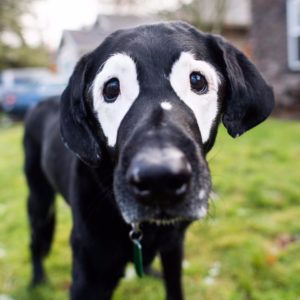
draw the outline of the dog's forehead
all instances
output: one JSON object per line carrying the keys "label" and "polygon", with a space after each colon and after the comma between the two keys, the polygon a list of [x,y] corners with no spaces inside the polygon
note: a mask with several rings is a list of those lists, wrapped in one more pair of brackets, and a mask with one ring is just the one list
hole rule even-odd
{"label": "dog's forehead", "polygon": [[109,36],[95,52],[98,59],[99,67],[104,64],[108,58],[117,53],[123,53],[133,58],[139,68],[143,69],[154,70],[157,68],[167,73],[171,71],[172,65],[179,57],[182,52],[192,52],[199,58],[207,61],[211,60],[205,39],[205,34],[201,33],[189,25],[181,22],[168,22],[141,26],[135,28],[118,31]]}

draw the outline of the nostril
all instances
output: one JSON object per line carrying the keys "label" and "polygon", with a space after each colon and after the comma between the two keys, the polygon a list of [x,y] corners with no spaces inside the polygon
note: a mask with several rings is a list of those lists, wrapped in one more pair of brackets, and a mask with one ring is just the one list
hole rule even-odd
{"label": "nostril", "polygon": [[141,173],[141,167],[137,164],[136,166],[132,167],[130,167],[127,173],[127,180],[132,187],[134,193],[143,197],[146,197],[151,195],[151,189],[149,185],[149,182],[143,178],[142,174]]}
{"label": "nostril", "polygon": [[167,177],[166,177],[164,181],[165,187],[169,192],[173,193],[178,196],[183,195],[187,190],[190,182],[191,176],[191,168],[189,163],[185,163],[187,164],[183,164],[182,168],[180,168],[174,175],[174,173]]}
{"label": "nostril", "polygon": [[136,194],[137,195],[145,198],[151,196],[151,190],[147,189],[143,187],[137,186],[133,186],[133,190],[134,194]]}
{"label": "nostril", "polygon": [[132,185],[134,193],[143,196],[149,196],[151,193],[151,189],[147,183],[148,182],[139,182],[132,180],[130,182],[131,186]]}
{"label": "nostril", "polygon": [[180,196],[186,193],[188,186],[188,184],[183,184],[175,190],[175,194],[176,196]]}

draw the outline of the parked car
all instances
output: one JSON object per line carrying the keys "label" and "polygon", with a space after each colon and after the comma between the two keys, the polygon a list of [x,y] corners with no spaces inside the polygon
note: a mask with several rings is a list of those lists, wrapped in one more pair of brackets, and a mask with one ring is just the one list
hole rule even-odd
{"label": "parked car", "polygon": [[26,87],[22,86],[18,87],[13,91],[4,93],[3,101],[2,106],[3,111],[9,114],[10,116],[18,118],[23,118],[28,110],[39,102],[44,100],[51,96],[56,96],[61,94],[66,85],[65,83],[58,82],[48,82],[46,83],[37,83],[29,87],[27,85]]}
{"label": "parked car", "polygon": [[2,74],[2,79],[6,77],[2,95],[2,102],[1,104],[2,110],[14,118],[22,119],[28,110],[37,103],[51,96],[60,95],[67,84],[57,77],[52,75],[49,71],[42,69],[21,69],[19,70],[9,70],[10,71],[9,77],[7,72],[3,75],[4,71]]}

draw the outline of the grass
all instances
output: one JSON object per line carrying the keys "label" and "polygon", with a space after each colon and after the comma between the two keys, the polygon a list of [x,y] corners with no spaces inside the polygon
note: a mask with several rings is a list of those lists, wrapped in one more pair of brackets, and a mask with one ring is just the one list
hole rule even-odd
{"label": "grass", "polygon": [[[209,159],[216,195],[211,203],[210,214],[205,220],[194,223],[188,231],[184,269],[184,282],[186,298],[194,300],[300,300],[300,139],[300,123],[288,121],[270,120],[236,140],[231,139],[222,128]],[[52,300],[67,299],[70,276],[70,251],[68,240],[71,225],[69,209],[60,198],[57,202],[58,222],[53,250],[46,263],[49,279],[48,283],[36,289],[28,288],[30,270],[28,246],[29,240],[25,198],[27,193],[22,171],[22,126],[18,124],[7,128],[0,129],[0,299],[29,300]],[[164,290],[161,281],[150,278],[140,279],[122,279],[113,300],[137,299],[150,300],[164,299]]]}

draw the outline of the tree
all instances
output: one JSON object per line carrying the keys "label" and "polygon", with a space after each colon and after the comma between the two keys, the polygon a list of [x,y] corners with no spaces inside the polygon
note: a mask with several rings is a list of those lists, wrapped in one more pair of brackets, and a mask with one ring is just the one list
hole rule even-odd
{"label": "tree", "polygon": [[[27,43],[23,33],[24,28],[22,22],[22,18],[25,14],[30,13],[30,9],[32,8],[32,3],[37,0],[0,0],[0,69],[11,67],[41,66],[48,65],[48,55],[46,49],[41,46],[34,48],[30,47]],[[14,37],[18,42],[19,46],[13,45],[4,38],[8,35]]]}
{"label": "tree", "polygon": [[8,68],[36,67],[45,67],[49,66],[49,54],[46,49],[42,46],[35,47],[23,46],[15,48],[5,45],[0,45],[0,70]]}
{"label": "tree", "polygon": [[0,37],[2,39],[3,33],[7,32],[15,34],[19,39],[23,46],[27,44],[23,36],[21,18],[24,14],[30,12],[30,5],[33,0],[0,0]]}

